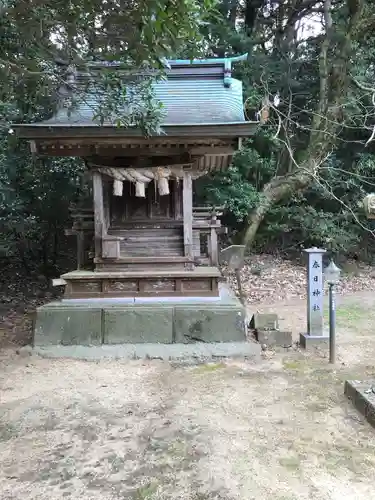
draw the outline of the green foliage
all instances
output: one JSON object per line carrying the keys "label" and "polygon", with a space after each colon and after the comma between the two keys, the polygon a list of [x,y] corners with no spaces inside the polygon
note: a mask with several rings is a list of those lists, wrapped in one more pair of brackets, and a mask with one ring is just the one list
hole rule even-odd
{"label": "green foliage", "polygon": [[[164,110],[154,99],[151,85],[154,78],[162,77],[163,60],[183,50],[188,57],[199,56],[203,41],[202,31],[207,15],[214,16],[215,0],[141,0],[137,1],[97,0],[8,0],[0,4],[0,39],[2,50],[0,57],[0,197],[0,259],[17,264],[21,263],[27,270],[57,275],[64,253],[70,250],[63,231],[72,223],[69,219],[69,205],[80,192],[80,175],[83,165],[77,158],[49,158],[42,161],[32,157],[26,143],[19,143],[12,134],[12,123],[32,122],[50,117],[57,104],[61,105],[63,99],[69,113],[85,96],[86,87],[73,79],[77,69],[89,75],[88,84],[95,89],[96,103],[93,110],[98,123],[108,120],[120,126],[138,125],[146,134],[157,131]],[[135,76],[123,81],[124,71],[142,69],[150,69],[150,77],[141,79]],[[105,71],[97,72],[97,62],[107,63]],[[119,62],[121,71],[115,71],[112,65]],[[60,103],[54,96],[59,87]],[[72,100],[72,89],[76,98]]]}
{"label": "green foliage", "polygon": [[[360,203],[364,196],[375,187],[375,154],[356,152],[348,146],[337,152],[323,168],[321,178],[303,193],[298,194],[271,209],[268,213],[257,235],[256,248],[260,251],[271,251],[293,253],[313,245],[322,246],[335,253],[372,260],[371,254],[374,249],[372,227],[364,218],[363,210]],[[220,172],[209,178],[199,180],[197,193],[200,201],[215,205],[221,205],[226,207],[225,223],[230,227],[232,237],[244,230],[247,215],[258,203],[261,190],[277,170],[275,153],[262,157],[253,147],[261,142],[258,137],[236,155],[232,167],[225,172]]]}
{"label": "green foliage", "polygon": [[271,178],[275,168],[274,163],[274,156],[269,157],[262,157],[254,148],[253,141],[248,141],[247,145],[235,155],[233,163],[229,169],[219,172],[212,176],[199,179],[196,184],[197,197],[207,204],[224,206],[227,211],[232,215],[231,219],[233,226],[245,220],[250,210],[254,208],[258,203],[259,199],[259,193],[264,184]]}
{"label": "green foliage", "polygon": [[[95,117],[99,123],[107,120],[122,126],[137,125],[147,134],[158,129],[161,116],[160,105],[154,102],[151,87],[151,76],[158,77],[163,72],[165,58],[171,57],[184,48],[190,58],[199,55],[203,40],[202,29],[207,17],[213,15],[216,0],[145,0],[131,1],[119,0],[49,0],[41,2],[37,0],[8,0],[0,6],[0,38],[2,50],[0,57],[0,100],[14,99],[22,110],[23,95],[27,95],[29,105],[33,95],[37,98],[51,96],[58,86],[68,102],[72,89],[84,96],[86,90],[74,81],[74,75],[77,70],[85,72],[95,83],[98,103],[94,110]],[[124,71],[140,69],[150,69],[150,78],[133,80],[129,88],[112,68],[114,62],[119,63]],[[97,61],[106,62],[106,71],[97,72]],[[57,104],[50,101],[49,106]]]}
{"label": "green foliage", "polygon": [[[245,2],[221,0],[219,9],[224,19],[219,25],[213,21],[208,28],[211,52],[220,56],[236,52],[250,52],[249,60],[236,67],[236,75],[243,81],[246,113],[249,119],[254,119],[256,111],[261,110],[266,98],[272,102],[276,92],[280,97],[280,104],[277,110],[270,107],[268,119],[249,146],[235,157],[232,169],[225,173],[219,173],[207,181],[201,181],[200,192],[201,200],[224,205],[227,209],[226,222],[234,233],[242,233],[247,224],[246,218],[259,203],[260,193],[270,180],[280,178],[286,182],[306,157],[306,148],[309,142],[312,124],[322,82],[319,70],[319,56],[323,33],[316,30],[304,35],[295,28],[299,24],[306,27],[311,16],[316,17],[321,6],[321,2],[296,3],[292,1],[278,2]],[[319,138],[319,143],[330,141],[330,155],[320,167],[308,189],[284,199],[269,210],[257,234],[256,245],[258,249],[269,251],[299,250],[303,247],[314,245],[325,246],[335,252],[368,258],[374,249],[374,228],[365,218],[360,202],[367,193],[375,191],[375,150],[371,143],[365,151],[364,145],[370,136],[374,125],[373,91],[361,89],[348,80],[349,92],[336,118],[341,124],[331,137],[328,131]],[[352,61],[351,73],[363,84],[371,87],[374,80],[373,66],[375,26],[372,4],[364,0],[365,9],[353,38],[354,49],[357,55]],[[343,62],[337,59],[337,48],[341,42],[347,25],[349,3],[338,1],[332,11],[333,27],[329,50],[327,54],[328,74]],[[341,99],[347,94],[344,85],[339,94]],[[335,89],[336,81],[330,81],[331,89]]]}
{"label": "green foliage", "polygon": [[357,226],[343,214],[339,214],[317,209],[309,204],[305,198],[301,196],[298,204],[287,204],[273,208],[268,215],[258,239],[258,248],[267,249],[267,247],[278,248],[282,251],[300,250],[312,246],[321,246],[335,252],[349,254],[357,249],[360,241],[360,233]]}
{"label": "green foliage", "polygon": [[[321,2],[284,2],[223,0],[143,0],[126,2],[121,0],[46,0],[9,0],[0,7],[0,38],[2,49],[0,61],[0,229],[2,236],[0,255],[22,262],[25,267],[53,273],[66,243],[62,230],[67,226],[69,202],[80,192],[79,176],[82,166],[78,160],[68,158],[39,161],[29,154],[25,144],[18,144],[13,135],[8,133],[12,123],[39,120],[51,115],[57,103],[51,96],[57,87],[63,88],[63,98],[69,103],[72,87],[67,78],[77,70],[87,70],[96,93],[95,118],[98,122],[111,121],[120,126],[137,125],[147,134],[159,131],[159,122],[165,110],[153,99],[152,80],[163,77],[164,58],[173,57],[223,56],[249,52],[249,60],[235,66],[236,75],[243,81],[246,116],[254,120],[266,97],[272,100],[277,92],[281,98],[278,110],[270,108],[268,120],[253,139],[235,157],[230,169],[196,181],[196,202],[226,206],[225,222],[234,234],[240,234],[246,228],[248,215],[259,203],[262,190],[272,179],[292,174],[299,160],[305,156],[321,82],[318,67],[321,33],[313,32],[301,39],[296,31],[296,25],[306,25],[321,7]],[[332,142],[332,153],[308,189],[273,206],[260,227],[256,243],[262,251],[295,251],[311,245],[325,246],[335,252],[368,258],[373,250],[373,229],[364,218],[359,202],[368,193],[375,190],[375,150],[372,144],[363,149],[374,125],[372,93],[351,85],[349,95],[341,110],[342,126]],[[375,21],[371,3],[366,1],[366,12],[360,24],[361,36],[356,43],[357,58],[353,58],[352,73],[361,83],[374,82]],[[336,30],[329,53],[330,62],[335,63],[335,50],[348,16],[345,1],[335,3],[333,19]],[[134,74],[124,82],[123,75],[128,69],[150,70],[150,78],[137,79]],[[78,101],[70,103],[71,111],[85,95],[86,88],[74,88]],[[107,69],[98,74],[97,61],[106,61]],[[114,61],[119,61],[121,71],[114,71]]]}
{"label": "green foliage", "polygon": [[17,144],[13,139],[2,136],[2,160],[0,164],[0,231],[2,235],[0,247],[0,258],[6,258],[16,262],[20,262],[28,271],[35,270],[48,274],[57,272],[57,267],[62,258],[67,243],[64,236],[64,230],[69,219],[69,204],[80,191],[80,172],[83,166],[73,158],[66,158],[48,159],[44,161],[33,158],[26,149],[26,145]]}

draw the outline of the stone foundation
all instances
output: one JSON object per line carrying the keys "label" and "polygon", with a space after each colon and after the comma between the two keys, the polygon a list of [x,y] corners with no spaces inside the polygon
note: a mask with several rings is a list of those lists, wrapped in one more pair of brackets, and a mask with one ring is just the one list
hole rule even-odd
{"label": "stone foundation", "polygon": [[64,345],[95,346],[121,344],[175,344],[241,342],[246,341],[246,321],[245,310],[238,300],[229,293],[224,287],[217,298],[207,298],[201,297],[176,299],[175,297],[153,298],[98,299],[64,300],[45,305],[37,309],[34,332],[34,346],[51,346]]}
{"label": "stone foundation", "polygon": [[62,358],[77,359],[89,361],[93,361],[105,359],[125,359],[129,360],[138,359],[159,359],[193,364],[229,358],[239,358],[254,361],[260,361],[261,357],[261,349],[260,344],[253,342],[231,342],[219,343],[176,344],[152,344],[148,343],[140,344],[126,344],[91,346],[65,346],[61,345],[53,346],[37,346],[32,349],[28,346],[21,348],[22,351],[48,358]]}

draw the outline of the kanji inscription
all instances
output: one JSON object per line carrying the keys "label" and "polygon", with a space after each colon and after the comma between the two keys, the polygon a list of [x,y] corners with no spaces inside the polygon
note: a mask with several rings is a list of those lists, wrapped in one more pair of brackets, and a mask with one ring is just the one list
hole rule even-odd
{"label": "kanji inscription", "polygon": [[326,250],[315,248],[306,250],[308,257],[307,282],[308,308],[307,314],[308,334],[314,336],[323,336],[323,275],[322,271],[323,267],[322,257]]}

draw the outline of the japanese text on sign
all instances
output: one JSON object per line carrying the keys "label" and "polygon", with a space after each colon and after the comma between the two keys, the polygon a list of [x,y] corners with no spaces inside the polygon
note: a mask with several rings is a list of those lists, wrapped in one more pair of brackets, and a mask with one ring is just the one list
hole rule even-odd
{"label": "japanese text on sign", "polygon": [[323,267],[322,256],[325,251],[315,248],[307,250],[308,254],[308,302],[308,314],[307,319],[308,335],[323,335],[323,276],[322,271]]}
{"label": "japanese text on sign", "polygon": [[318,288],[319,286],[319,277],[317,273],[321,266],[317,260],[314,260],[311,267],[312,267],[313,276],[312,277],[312,282],[316,284],[314,286],[310,288],[310,292],[312,297],[314,300],[311,306],[312,307],[312,311],[316,312],[321,310],[321,305],[315,300],[318,299],[322,295],[322,291]]}

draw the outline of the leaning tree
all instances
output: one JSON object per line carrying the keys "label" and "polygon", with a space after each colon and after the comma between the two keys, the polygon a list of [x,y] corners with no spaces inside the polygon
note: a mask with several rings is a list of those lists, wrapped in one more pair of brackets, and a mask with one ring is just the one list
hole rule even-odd
{"label": "leaning tree", "polygon": [[[371,148],[374,110],[372,83],[374,79],[373,56],[375,17],[369,0],[221,0],[219,8],[224,19],[220,26],[213,21],[207,30],[208,52],[222,56],[231,51],[249,52],[249,59],[240,69],[248,98],[246,104],[250,117],[254,117],[257,107],[261,130],[250,146],[257,150],[263,160],[268,158],[268,169],[265,182],[259,186],[257,196],[252,196],[242,236],[246,245],[251,246],[264,219],[278,205],[294,197],[315,185],[335,196],[327,179],[332,174],[333,158],[339,149],[343,151],[343,143],[367,151]],[[352,207],[346,207],[354,216]]]}

